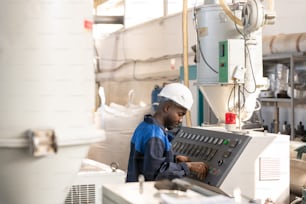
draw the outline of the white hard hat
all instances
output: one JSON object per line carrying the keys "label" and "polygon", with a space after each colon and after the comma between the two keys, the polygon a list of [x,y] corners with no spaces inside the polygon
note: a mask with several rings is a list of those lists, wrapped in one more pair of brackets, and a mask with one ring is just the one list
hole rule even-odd
{"label": "white hard hat", "polygon": [[192,106],[193,102],[193,99],[192,94],[189,88],[188,88],[184,85],[180,83],[170,83],[172,84],[167,84],[161,91],[158,95],[159,96],[167,98],[175,102],[188,110],[190,110]]}

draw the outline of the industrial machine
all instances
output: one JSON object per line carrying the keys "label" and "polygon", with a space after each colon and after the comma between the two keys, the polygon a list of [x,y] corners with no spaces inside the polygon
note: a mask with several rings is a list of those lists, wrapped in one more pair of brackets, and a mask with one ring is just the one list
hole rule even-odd
{"label": "industrial machine", "polygon": [[[222,195],[230,198],[237,203],[253,203],[262,204],[268,201],[272,201],[279,204],[289,203],[289,181],[290,177],[289,150],[289,137],[286,135],[278,135],[264,132],[252,131],[243,131],[229,132],[223,127],[212,126],[208,127],[183,127],[177,132],[176,136],[172,142],[173,150],[176,154],[188,156],[193,161],[200,161],[209,164],[209,170],[208,174],[204,180],[200,180],[194,175],[180,179],[185,182],[190,186],[189,190],[197,192],[197,194],[187,193],[183,196],[190,198],[202,196],[206,198],[211,196]],[[140,203],[147,199],[152,198],[151,203],[159,203],[160,198],[157,190],[153,188],[153,184],[146,184],[143,189],[143,193],[139,193],[139,183],[135,184],[112,185],[104,185],[103,198],[106,203]],[[160,194],[166,193],[160,190]]]}
{"label": "industrial machine", "polygon": [[263,1],[258,0],[238,1],[221,1],[205,1],[205,4],[195,9],[194,14],[197,38],[197,79],[198,85],[209,105],[216,116],[219,123],[225,123],[225,112],[234,112],[237,116],[237,124],[238,128],[254,128],[249,124],[254,113],[261,106],[256,101],[261,89],[267,89],[268,83],[267,79],[263,77],[262,64],[262,26],[274,23],[275,17],[273,10],[273,1],[269,1],[269,6],[268,10],[264,10]]}
{"label": "industrial machine", "polygon": [[[254,131],[243,131],[229,132],[223,127],[212,126],[210,127],[182,127],[178,132],[172,143],[173,147],[173,151],[177,154],[188,156],[193,161],[200,161],[209,164],[209,170],[208,174],[204,180],[199,180],[196,176],[192,174],[188,177],[181,178],[178,182],[175,178],[172,182],[186,187],[190,190],[180,196],[175,194],[176,199],[173,203],[189,198],[189,203],[196,197],[201,197],[205,198],[198,203],[205,203],[205,199],[210,203],[218,202],[217,198],[211,196],[222,195],[232,200],[223,203],[252,203],[263,204],[269,201],[280,204],[285,204],[289,203],[289,173],[290,169],[289,160],[289,137],[285,135],[278,135],[269,133]],[[103,198],[105,204],[112,203],[142,203],[146,200],[150,200],[152,204],[159,203],[161,199],[160,195],[165,193],[176,194],[178,191],[158,191],[154,186],[154,182],[142,184],[131,183],[120,185],[104,185],[103,190]],[[143,185],[143,190],[140,191],[141,185]]]}
{"label": "industrial machine", "polygon": [[201,161],[209,164],[209,172],[204,180],[198,180],[196,176],[192,175],[186,180],[197,185],[202,186],[206,184],[217,187],[231,197],[236,197],[235,192],[239,191],[242,198],[246,201],[253,201],[257,203],[264,203],[268,198],[278,203],[289,203],[289,137],[284,135],[277,135],[263,132],[253,131],[245,131],[229,132],[223,127],[214,127],[204,127],[192,128],[184,127],[180,129],[172,143],[174,152],[177,154],[188,156],[193,161]]}

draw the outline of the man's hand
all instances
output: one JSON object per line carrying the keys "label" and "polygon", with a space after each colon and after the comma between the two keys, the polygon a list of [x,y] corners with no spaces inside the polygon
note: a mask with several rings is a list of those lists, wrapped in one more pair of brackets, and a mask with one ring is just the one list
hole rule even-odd
{"label": "man's hand", "polygon": [[198,178],[201,180],[203,180],[206,176],[208,172],[209,168],[207,164],[203,162],[188,162],[186,163],[191,172],[196,173]]}
{"label": "man's hand", "polygon": [[177,163],[184,162],[190,162],[191,160],[186,156],[181,155],[177,155],[176,157],[176,161]]}

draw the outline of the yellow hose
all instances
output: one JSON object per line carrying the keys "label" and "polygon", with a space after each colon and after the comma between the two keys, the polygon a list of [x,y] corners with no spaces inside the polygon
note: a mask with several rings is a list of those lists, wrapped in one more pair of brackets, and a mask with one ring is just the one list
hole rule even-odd
{"label": "yellow hose", "polygon": [[268,5],[268,10],[270,11],[274,11],[274,0],[269,0]]}
{"label": "yellow hose", "polygon": [[234,24],[240,25],[238,26],[243,26],[241,20],[234,15],[229,8],[225,3],[224,0],[219,0],[220,6],[221,6],[223,10],[230,19],[236,23]]}

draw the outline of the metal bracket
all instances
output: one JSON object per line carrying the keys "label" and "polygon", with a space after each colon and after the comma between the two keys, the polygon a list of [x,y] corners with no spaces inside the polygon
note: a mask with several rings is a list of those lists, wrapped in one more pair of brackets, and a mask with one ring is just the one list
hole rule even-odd
{"label": "metal bracket", "polygon": [[31,152],[33,156],[37,157],[42,156],[53,155],[57,153],[58,147],[55,135],[53,130],[49,129],[45,129],[47,130],[28,130],[27,133],[28,138],[29,136],[30,148],[30,152]]}

